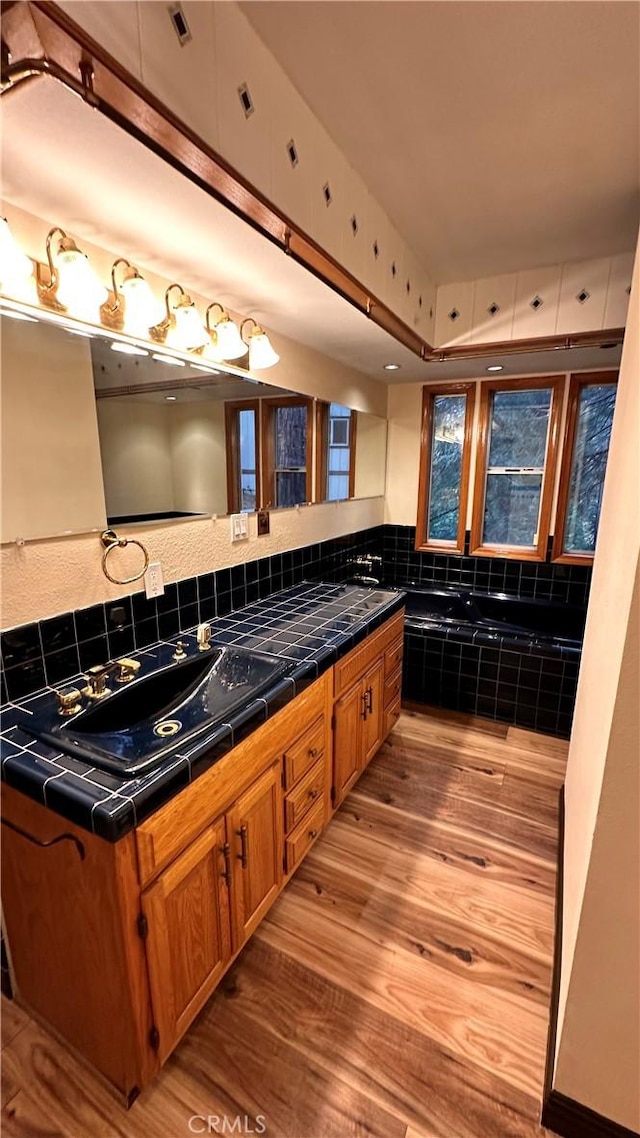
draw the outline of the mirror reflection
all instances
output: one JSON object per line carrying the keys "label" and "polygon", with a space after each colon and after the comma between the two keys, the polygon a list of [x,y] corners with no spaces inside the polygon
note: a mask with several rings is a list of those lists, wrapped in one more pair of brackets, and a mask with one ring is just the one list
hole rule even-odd
{"label": "mirror reflection", "polygon": [[[70,327],[33,319],[15,320],[3,315],[3,396],[13,406],[20,388],[19,423],[12,414],[13,440],[30,435],[48,442],[29,455],[34,485],[52,485],[52,467],[59,471],[62,454],[65,473],[60,486],[60,510],[40,516],[36,509],[23,537],[47,536],[99,527],[105,517],[109,524],[291,507],[299,504],[383,495],[386,455],[386,420],[338,404],[310,398],[197,360],[187,361],[86,332],[86,326]],[[71,451],[84,454],[82,470],[92,463],[101,469],[105,505],[88,516],[80,495],[68,492]],[[54,416],[47,395],[56,387],[59,410]],[[14,540],[17,534],[5,526],[2,540]]]}

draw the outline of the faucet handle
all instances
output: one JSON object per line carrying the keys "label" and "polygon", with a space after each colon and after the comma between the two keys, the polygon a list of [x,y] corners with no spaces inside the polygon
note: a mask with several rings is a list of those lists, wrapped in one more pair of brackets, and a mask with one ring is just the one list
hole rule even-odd
{"label": "faucet handle", "polygon": [[198,626],[196,635],[199,652],[207,650],[211,647],[211,625],[208,623],[204,623]]}
{"label": "faucet handle", "polygon": [[58,704],[58,714],[64,717],[70,716],[81,710],[81,691],[74,687],[67,687],[56,692],[56,697]]}
{"label": "faucet handle", "polygon": [[82,694],[86,695],[91,699],[100,699],[111,693],[106,686],[106,680],[109,673],[109,665],[96,665],[87,669],[86,673],[84,677],[87,681],[88,686],[84,688]]}
{"label": "faucet handle", "polygon": [[115,679],[116,683],[121,684],[128,683],[134,679],[141,666],[140,661],[135,660],[128,658],[121,658],[116,661],[116,665],[118,669]]}
{"label": "faucet handle", "polygon": [[172,657],[174,661],[179,661],[185,659],[187,655],[186,650],[186,643],[179,639],[175,647],[175,650]]}

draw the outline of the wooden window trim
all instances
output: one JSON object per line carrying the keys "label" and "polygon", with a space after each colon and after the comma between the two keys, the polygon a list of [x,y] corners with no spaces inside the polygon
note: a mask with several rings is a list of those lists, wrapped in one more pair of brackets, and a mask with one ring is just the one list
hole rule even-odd
{"label": "wooden window trim", "polygon": [[[415,549],[419,551],[433,551],[463,555],[464,549],[469,490],[471,449],[476,393],[476,381],[427,385],[423,387],[417,522]],[[457,536],[455,544],[427,540],[427,532],[429,509],[429,489],[431,461],[431,443],[433,427],[433,414],[435,397],[441,395],[465,395],[466,399],[459,514]]]}
{"label": "wooden window trim", "polygon": [[[314,503],[320,503],[328,501],[326,497],[328,439],[328,421],[330,404],[324,401],[317,400],[315,406],[315,478]],[[355,495],[355,465],[357,422],[358,413],[350,407],[350,443],[348,496],[351,500]]]}
{"label": "wooden window trim", "polygon": [[258,509],[262,500],[261,491],[261,458],[260,435],[260,401],[256,399],[225,401],[225,436],[227,487],[227,508],[229,514],[240,512],[241,503],[239,496],[239,462],[240,458],[239,449],[238,412],[242,410],[253,410],[255,414],[256,489],[256,508]]}
{"label": "wooden window trim", "polygon": [[602,385],[616,385],[618,380],[618,372],[614,370],[594,372],[575,373],[570,376],[568,403],[565,424],[561,468],[552,551],[552,561],[556,563],[589,566],[593,564],[593,555],[568,552],[564,551],[567,512],[569,500],[571,471],[575,447],[580,395],[584,387]]}
{"label": "wooden window trim", "polygon": [[307,457],[306,470],[305,503],[310,504],[312,500],[313,447],[313,399],[303,396],[283,396],[261,399],[262,410],[261,419],[262,492],[263,508],[273,509],[278,508],[295,508],[293,507],[276,507],[273,431],[273,411],[279,407],[294,406],[305,406],[307,411],[307,428],[306,451]]}
{"label": "wooden window trim", "polygon": [[[520,377],[502,380],[486,380],[481,382],[480,413],[478,427],[470,548],[470,553],[474,556],[497,557],[522,561],[545,561],[550,530],[552,508],[559,443],[559,431],[565,382],[565,375],[541,377]],[[483,544],[482,539],[491,402],[493,393],[511,390],[530,390],[539,388],[550,388],[552,393],[547,446],[541,493],[541,502],[537,544],[535,548],[514,548]]]}

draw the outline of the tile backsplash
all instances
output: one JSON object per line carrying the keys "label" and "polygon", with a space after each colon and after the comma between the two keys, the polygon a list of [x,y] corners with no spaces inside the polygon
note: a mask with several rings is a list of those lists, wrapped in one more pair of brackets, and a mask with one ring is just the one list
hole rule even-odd
{"label": "tile backsplash", "polygon": [[355,565],[356,558],[371,554],[382,559],[370,574],[390,585],[454,586],[548,599],[582,605],[587,603],[591,572],[590,568],[443,554],[415,553],[415,527],[384,525],[166,585],[163,597],[148,601],[143,592],[7,630],[0,634],[1,660],[0,678],[2,703],[21,698],[47,685],[56,685],[91,666],[175,636],[202,621],[210,620],[306,579],[346,580],[355,573],[367,575],[367,570]]}

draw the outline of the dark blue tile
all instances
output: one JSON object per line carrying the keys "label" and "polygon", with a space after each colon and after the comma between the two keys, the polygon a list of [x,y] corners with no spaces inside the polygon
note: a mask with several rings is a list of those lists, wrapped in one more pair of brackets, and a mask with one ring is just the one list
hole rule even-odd
{"label": "dark blue tile", "polygon": [[158,619],[158,631],[160,640],[167,640],[177,635],[180,630],[180,623],[178,609],[173,611],[159,612]]}
{"label": "dark blue tile", "polygon": [[42,651],[38,623],[26,624],[6,631],[0,634],[0,642],[4,669],[7,670],[34,660],[41,659]]}
{"label": "dark blue tile", "polygon": [[45,664],[46,682],[52,686],[58,685],[67,679],[78,674],[80,670],[79,657],[77,646],[75,645],[61,651],[45,654]]}
{"label": "dark blue tile", "polygon": [[41,657],[5,670],[5,678],[9,700],[16,702],[46,686],[44,666]]}
{"label": "dark blue tile", "polygon": [[40,626],[43,650],[46,655],[53,652],[57,652],[76,644],[76,635],[73,614],[71,612],[41,622]]}
{"label": "dark blue tile", "polygon": [[178,592],[176,583],[165,584],[165,589],[163,595],[157,598],[157,610],[159,615],[175,611],[178,607]]}
{"label": "dark blue tile", "polygon": [[106,631],[106,622],[104,605],[96,605],[86,609],[77,610],[74,614],[74,618],[76,629],[76,633],[78,642],[94,640],[98,637],[104,635]]}
{"label": "dark blue tile", "polygon": [[106,636],[101,636],[79,644],[79,659],[81,671],[84,671],[91,667],[98,665],[106,664],[110,658],[108,641]]}
{"label": "dark blue tile", "polygon": [[197,604],[198,596],[196,577],[178,581],[178,602],[180,609],[186,606],[192,606]]}

